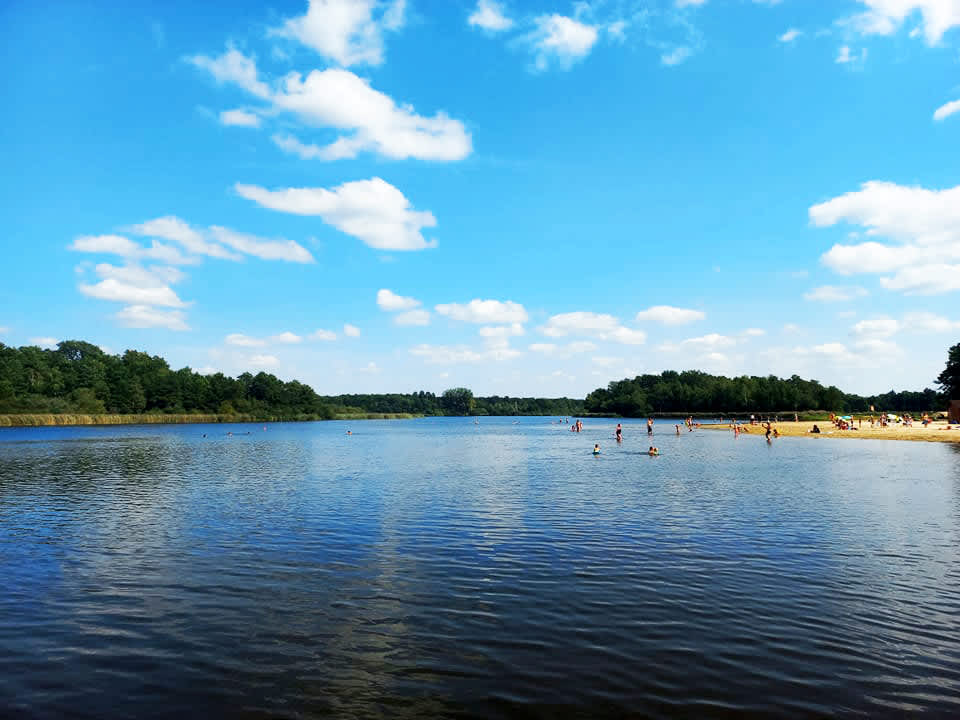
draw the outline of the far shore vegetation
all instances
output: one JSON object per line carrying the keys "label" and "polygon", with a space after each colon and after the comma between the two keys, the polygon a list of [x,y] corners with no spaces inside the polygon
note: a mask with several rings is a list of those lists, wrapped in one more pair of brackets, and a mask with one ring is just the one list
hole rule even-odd
{"label": "far shore vegetation", "polygon": [[172,370],[163,358],[132,350],[113,356],[92,343],[65,340],[52,350],[31,346],[15,348],[0,344],[0,426],[198,423],[386,419],[432,416],[500,415],[609,416],[625,417],[694,415],[701,416],[729,416],[755,413],[787,415],[797,413],[801,419],[819,419],[831,413],[903,412],[915,413],[944,411],[951,400],[960,397],[960,343],[949,349],[946,368],[937,379],[940,391],[928,388],[920,391],[895,391],[873,396],[861,396],[794,375],[790,378],[744,376],[729,378],[696,371],[666,371],[613,382],[588,394],[585,399],[553,398],[475,397],[468,388],[452,388],[439,395],[430,392],[320,396],[309,386],[296,380],[285,382],[268,373],[244,373],[233,379],[220,373],[204,375],[187,368]]}

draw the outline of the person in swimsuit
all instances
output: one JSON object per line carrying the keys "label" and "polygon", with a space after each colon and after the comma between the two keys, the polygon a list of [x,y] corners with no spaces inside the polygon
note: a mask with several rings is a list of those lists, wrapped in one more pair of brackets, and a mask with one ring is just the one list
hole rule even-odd
{"label": "person in swimsuit", "polygon": [[615,434],[617,442],[622,442],[622,427],[620,423],[618,423],[616,429]]}

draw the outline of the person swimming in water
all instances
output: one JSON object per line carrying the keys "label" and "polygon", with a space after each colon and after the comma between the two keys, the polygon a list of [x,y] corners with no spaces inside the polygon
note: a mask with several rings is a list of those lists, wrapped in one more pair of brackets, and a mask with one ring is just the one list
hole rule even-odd
{"label": "person swimming in water", "polygon": [[595,444],[593,451],[594,456],[595,455],[599,455],[601,451],[600,452],[600,448],[599,444]]}
{"label": "person swimming in water", "polygon": [[659,455],[659,449],[654,446],[650,446],[648,451],[648,455],[653,456],[655,456]]}

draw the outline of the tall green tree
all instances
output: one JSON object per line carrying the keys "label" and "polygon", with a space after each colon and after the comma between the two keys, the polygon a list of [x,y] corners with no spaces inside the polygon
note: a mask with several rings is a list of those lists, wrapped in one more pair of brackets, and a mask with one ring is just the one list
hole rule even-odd
{"label": "tall green tree", "polygon": [[453,415],[464,416],[472,413],[475,406],[475,400],[472,391],[466,388],[452,388],[443,392],[441,399],[441,406],[447,415]]}
{"label": "tall green tree", "polygon": [[948,356],[946,366],[937,379],[937,381],[947,400],[960,399],[960,342],[951,347],[948,351]]}

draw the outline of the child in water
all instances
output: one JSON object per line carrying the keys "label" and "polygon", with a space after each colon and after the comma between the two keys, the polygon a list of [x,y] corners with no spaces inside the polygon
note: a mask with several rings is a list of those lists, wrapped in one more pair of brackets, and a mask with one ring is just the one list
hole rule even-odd
{"label": "child in water", "polygon": [[599,455],[600,453],[600,448],[599,444],[595,444],[593,451],[594,456],[595,455]]}
{"label": "child in water", "polygon": [[651,456],[655,456],[659,455],[659,449],[654,446],[650,446],[648,451],[648,455]]}

